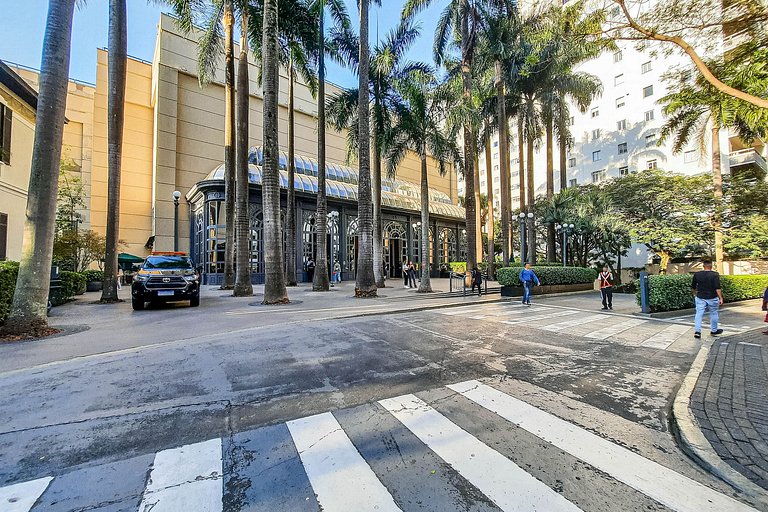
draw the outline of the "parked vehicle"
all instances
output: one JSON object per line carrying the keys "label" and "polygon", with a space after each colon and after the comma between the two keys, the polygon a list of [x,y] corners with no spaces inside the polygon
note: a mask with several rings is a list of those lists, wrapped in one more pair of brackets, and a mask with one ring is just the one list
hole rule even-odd
{"label": "parked vehicle", "polygon": [[132,296],[132,305],[134,310],[143,310],[146,303],[172,302],[189,301],[191,307],[199,307],[200,293],[200,282],[199,275],[195,270],[191,260],[185,253],[177,252],[154,252],[147,257],[139,270],[134,276],[131,284]]}

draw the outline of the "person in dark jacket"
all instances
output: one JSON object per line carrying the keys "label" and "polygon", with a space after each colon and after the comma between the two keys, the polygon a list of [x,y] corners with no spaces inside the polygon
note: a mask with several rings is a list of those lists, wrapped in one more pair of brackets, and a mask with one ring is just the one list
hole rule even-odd
{"label": "person in dark jacket", "polygon": [[540,282],[534,271],[531,268],[530,263],[526,263],[524,268],[521,272],[519,278],[524,288],[524,293],[522,303],[531,306],[532,289],[534,285],[539,286]]}
{"label": "person in dark jacket", "polygon": [[472,273],[472,292],[473,294],[476,286],[478,295],[479,297],[481,294],[482,275],[480,271],[476,265],[472,270],[471,275]]}
{"label": "person in dark jacket", "polygon": [[305,269],[307,273],[308,277],[308,281],[311,283],[313,282],[315,269],[316,265],[314,261],[310,255],[307,260],[305,264]]}
{"label": "person in dark jacket", "polygon": [[604,266],[598,277],[603,306],[602,310],[612,309],[612,300],[614,280],[613,274],[609,270],[608,266]]}
{"label": "person in dark jacket", "polygon": [[721,334],[723,330],[718,328],[719,312],[719,306],[723,304],[723,297],[720,282],[720,277],[717,272],[712,270],[712,261],[702,260],[703,270],[694,273],[692,281],[692,289],[694,294],[696,314],[695,312],[694,338],[701,338],[701,326],[705,312],[708,310],[710,319],[710,333],[714,336]]}

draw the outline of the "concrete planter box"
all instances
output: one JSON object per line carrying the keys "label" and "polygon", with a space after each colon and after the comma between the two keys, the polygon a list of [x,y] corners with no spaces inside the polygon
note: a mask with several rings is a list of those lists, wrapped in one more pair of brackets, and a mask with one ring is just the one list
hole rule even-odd
{"label": "concrete planter box", "polygon": [[[535,286],[533,289],[533,295],[539,295],[590,290],[594,289],[594,283],[584,283],[582,284],[558,285],[553,285]],[[524,291],[522,286],[501,286],[501,297],[522,297]]]}
{"label": "concrete planter box", "polygon": [[102,281],[88,281],[86,287],[86,291],[91,292],[99,291],[102,290],[103,285]]}

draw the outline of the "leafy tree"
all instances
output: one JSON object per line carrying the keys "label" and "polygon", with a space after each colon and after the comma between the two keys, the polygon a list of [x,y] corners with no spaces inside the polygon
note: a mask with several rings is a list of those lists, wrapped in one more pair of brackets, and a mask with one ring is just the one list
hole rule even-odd
{"label": "leafy tree", "polygon": [[[95,261],[102,270],[105,255],[106,237],[92,230],[66,230],[59,233],[54,241],[53,252],[53,261],[67,269],[77,272],[82,272],[88,269]],[[123,246],[123,242],[118,242],[119,246]]]}

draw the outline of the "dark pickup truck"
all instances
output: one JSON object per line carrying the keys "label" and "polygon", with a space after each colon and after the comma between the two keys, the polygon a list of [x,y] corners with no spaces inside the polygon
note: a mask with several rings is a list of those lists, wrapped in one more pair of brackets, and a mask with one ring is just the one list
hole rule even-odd
{"label": "dark pickup truck", "polygon": [[139,271],[134,275],[131,287],[132,293],[132,305],[134,310],[143,310],[146,303],[189,301],[191,307],[199,307],[200,295],[199,277],[190,259],[185,253],[171,252],[156,252],[146,258]]}

